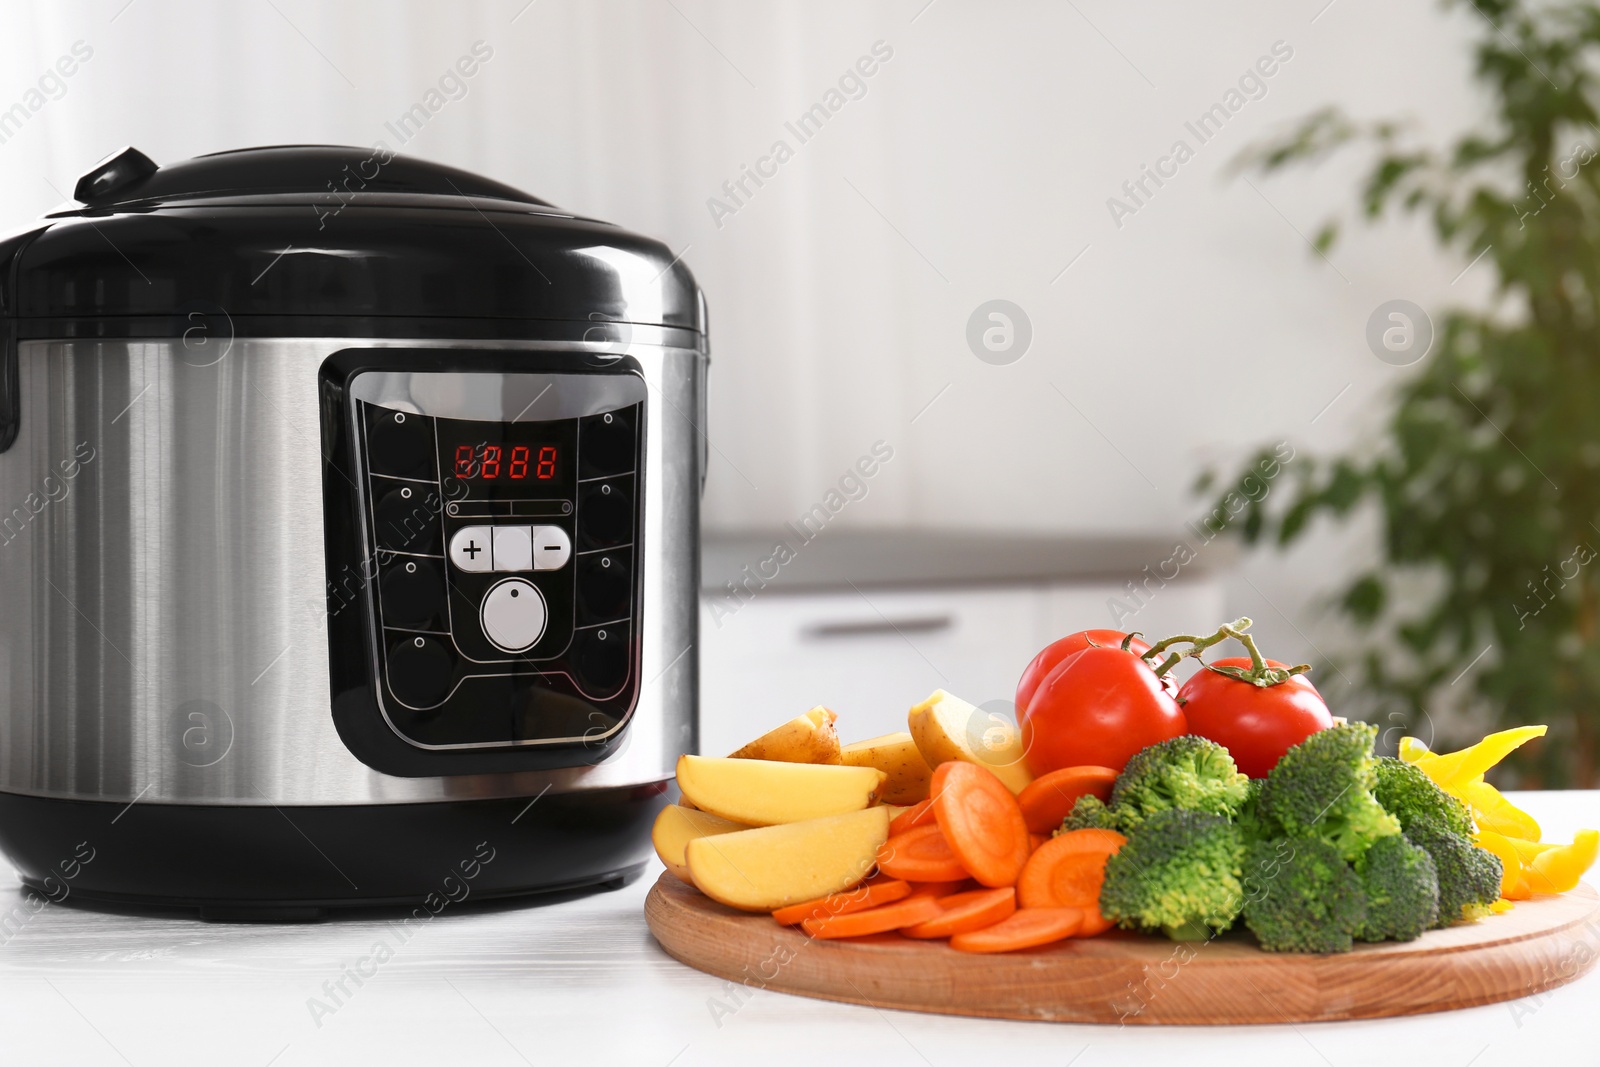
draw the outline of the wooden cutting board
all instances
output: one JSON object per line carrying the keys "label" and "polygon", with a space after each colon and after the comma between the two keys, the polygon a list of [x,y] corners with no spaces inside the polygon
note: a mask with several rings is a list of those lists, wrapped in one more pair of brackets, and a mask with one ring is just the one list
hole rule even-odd
{"label": "wooden cutting board", "polygon": [[1232,933],[1203,943],[1183,943],[1122,931],[1011,954],[979,955],[956,952],[942,942],[918,941],[888,934],[846,942],[813,940],[797,929],[718,904],[664,872],[646,899],[645,918],[658,943],[674,958],[705,972],[756,987],[877,1007],[962,1015],[1046,1021],[1157,1024],[1251,1024],[1341,1020],[1433,1012],[1520,998],[1560,986],[1591,970],[1600,956],[1600,898],[1587,884],[1570,893],[1518,903],[1513,911],[1471,924],[1429,932],[1411,943],[1360,944],[1351,953],[1327,956],[1265,953],[1246,934]]}

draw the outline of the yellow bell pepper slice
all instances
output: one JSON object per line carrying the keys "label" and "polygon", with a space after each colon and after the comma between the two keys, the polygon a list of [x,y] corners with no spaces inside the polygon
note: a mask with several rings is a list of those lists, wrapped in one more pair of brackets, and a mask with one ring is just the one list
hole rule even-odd
{"label": "yellow bell pepper slice", "polygon": [[1565,892],[1575,888],[1583,873],[1593,865],[1600,852],[1600,833],[1591,828],[1577,832],[1572,844],[1549,849],[1536,856],[1526,868],[1528,885],[1535,891],[1553,893]]}
{"label": "yellow bell pepper slice", "polygon": [[1600,830],[1580,830],[1570,845],[1540,842],[1541,830],[1536,820],[1483,780],[1483,774],[1528,740],[1547,734],[1544,726],[1527,726],[1490,734],[1471,747],[1447,754],[1432,753],[1419,738],[1403,737],[1398,748],[1400,758],[1424,771],[1441,789],[1468,804],[1478,828],[1477,843],[1502,859],[1503,872],[1500,898],[1489,909],[1497,914],[1513,908],[1512,900],[1527,899],[1534,893],[1558,893],[1573,890],[1585,872],[1600,858]]}
{"label": "yellow bell pepper slice", "polygon": [[1398,756],[1405,763],[1418,763],[1425,759],[1436,758],[1426,744],[1417,738],[1409,736],[1403,736],[1398,747]]}
{"label": "yellow bell pepper slice", "polygon": [[1531,863],[1533,859],[1541,853],[1562,846],[1554,843],[1543,843],[1538,841],[1512,837],[1507,838],[1517,851],[1520,858],[1525,866]]}
{"label": "yellow bell pepper slice", "polygon": [[1479,777],[1462,783],[1449,790],[1471,807],[1474,818],[1479,827],[1508,837],[1539,841],[1542,835],[1541,829],[1534,818],[1514,805],[1497,790]]}
{"label": "yellow bell pepper slice", "polygon": [[1487,830],[1480,829],[1476,839],[1479,846],[1496,855],[1502,862],[1503,871],[1500,894],[1503,899],[1515,900],[1531,898],[1532,893],[1524,876],[1522,860],[1512,841],[1502,834]]}
{"label": "yellow bell pepper slice", "polygon": [[1539,725],[1514,728],[1487,735],[1476,744],[1456,752],[1436,756],[1432,759],[1420,761],[1419,766],[1440,786],[1447,789],[1478,778],[1527,741],[1546,734],[1547,726]]}

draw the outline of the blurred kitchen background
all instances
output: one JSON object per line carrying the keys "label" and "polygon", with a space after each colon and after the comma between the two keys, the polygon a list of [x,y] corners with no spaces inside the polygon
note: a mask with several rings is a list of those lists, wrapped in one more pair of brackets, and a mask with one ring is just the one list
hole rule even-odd
{"label": "blurred kitchen background", "polygon": [[[1330,607],[1329,596],[1378,552],[1376,513],[1315,527],[1287,552],[1247,550],[1195,527],[1214,499],[1194,492],[1201,471],[1232,475],[1264,444],[1301,458],[1368,446],[1383,433],[1389,392],[1416,371],[1379,360],[1364,336],[1374,308],[1400,298],[1431,310],[1484,304],[1494,287],[1490,266],[1441,252],[1423,221],[1357,228],[1325,256],[1311,247],[1322,219],[1353,204],[1368,152],[1280,176],[1234,170],[1240,152],[1328,103],[1361,117],[1405,117],[1418,139],[1439,145],[1484,123],[1492,105],[1470,75],[1485,16],[1472,8],[1362,0],[1190,3],[723,0],[383,2],[107,0],[70,6],[40,1],[0,9],[0,185],[8,227],[53,208],[94,161],[129,143],[161,162],[242,146],[288,143],[373,144],[466,168],[663,240],[690,265],[710,296],[713,352],[703,646],[704,750],[721,752],[775,721],[825,702],[853,738],[902,727],[905,708],[937,686],[1003,707],[1031,653],[1056,635],[1094,625],[1166,634],[1249,614],[1269,655],[1311,663],[1335,713],[1362,707],[1340,658],[1361,647],[1359,630]],[[1413,726],[1445,739],[1481,710],[1463,682]],[[1289,493],[1295,461],[1289,460],[1269,491]]]}

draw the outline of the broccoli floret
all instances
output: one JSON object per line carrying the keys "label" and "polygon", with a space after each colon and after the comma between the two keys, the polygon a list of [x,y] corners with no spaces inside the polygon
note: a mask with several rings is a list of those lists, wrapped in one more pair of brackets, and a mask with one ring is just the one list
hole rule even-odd
{"label": "broccoli floret", "polygon": [[1090,828],[1115,830],[1120,833],[1127,833],[1136,821],[1127,817],[1128,813],[1109,807],[1097,797],[1091,794],[1085,794],[1077,799],[1073,808],[1063,821],[1058,833]]}
{"label": "broccoli floret", "polygon": [[1410,942],[1435,925],[1439,917],[1439,886],[1433,859],[1427,851],[1413,844],[1401,834],[1374,841],[1361,859],[1359,870],[1366,897],[1366,920],[1355,935],[1365,941],[1397,940]]}
{"label": "broccoli floret", "polygon": [[1359,877],[1334,846],[1314,836],[1257,841],[1250,845],[1245,858],[1243,920],[1265,951],[1326,953],[1350,951],[1353,936],[1366,920],[1365,894]]}
{"label": "broccoli floret", "polygon": [[1198,811],[1230,817],[1236,814],[1247,795],[1249,778],[1240,772],[1226,749],[1212,741],[1195,735],[1185,735],[1148,746],[1131,757],[1113,785],[1111,807],[1131,810],[1146,818],[1159,811],[1178,809]]}
{"label": "broccoli floret", "polygon": [[1415,844],[1430,853],[1436,869],[1439,893],[1439,913],[1435,926],[1444,927],[1460,921],[1482,918],[1491,904],[1499,898],[1503,869],[1500,857],[1475,845],[1469,838],[1430,827],[1410,831],[1406,836]]}
{"label": "broccoli floret", "polygon": [[1474,828],[1470,815],[1463,802],[1441,790],[1420,768],[1391,757],[1377,758],[1374,796],[1382,807],[1397,818],[1403,831],[1409,832],[1428,825],[1465,837],[1473,836]]}
{"label": "broccoli floret", "polygon": [[1401,832],[1398,820],[1379,805],[1372,792],[1376,773],[1376,760],[1371,751],[1377,727],[1366,723],[1349,723],[1318,731],[1291,749],[1274,766],[1261,790],[1257,814],[1277,824],[1289,838],[1316,837],[1334,846],[1344,860],[1355,861],[1374,840]]}
{"label": "broccoli floret", "polygon": [[1246,842],[1250,842],[1277,838],[1285,836],[1283,830],[1275,821],[1260,811],[1260,798],[1265,779],[1251,778],[1249,782],[1248,791],[1235,820]]}
{"label": "broccoli floret", "polygon": [[1236,917],[1243,897],[1239,877],[1244,847],[1239,831],[1225,818],[1207,813],[1176,809],[1154,813],[1135,828],[1119,851],[1108,858],[1100,898],[1101,914],[1127,928],[1163,931],[1174,940],[1201,939],[1228,928]]}

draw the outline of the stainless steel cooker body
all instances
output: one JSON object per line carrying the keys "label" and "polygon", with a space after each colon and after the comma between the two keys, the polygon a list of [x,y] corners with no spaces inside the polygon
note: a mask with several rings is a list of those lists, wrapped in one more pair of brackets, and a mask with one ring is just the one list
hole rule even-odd
{"label": "stainless steel cooker body", "polygon": [[[696,702],[696,551],[702,441],[694,422],[701,407],[705,356],[699,349],[641,342],[468,342],[383,339],[235,339],[211,335],[209,323],[187,339],[28,341],[20,346],[21,433],[0,461],[0,576],[0,694],[0,792],[114,802],[252,805],[339,805],[514,796],[657,783],[671,777],[676,754],[693,747]],[[614,746],[602,756],[580,744],[557,769],[403,777],[379,772],[352,753],[335,728],[329,677],[330,649],[330,618],[378,598],[378,565],[364,560],[329,573],[318,369],[336,351],[418,350],[543,355],[573,365],[630,363],[646,408],[637,644],[638,696]],[[493,375],[441,372],[437,413],[470,414],[473,391],[484,397],[480,415],[544,420],[590,413],[557,405],[549,387],[567,377],[560,372]],[[418,407],[400,397],[395,410]]]}

